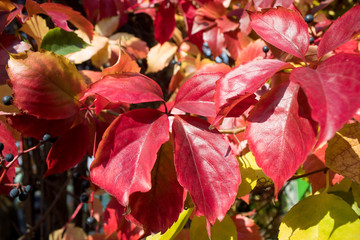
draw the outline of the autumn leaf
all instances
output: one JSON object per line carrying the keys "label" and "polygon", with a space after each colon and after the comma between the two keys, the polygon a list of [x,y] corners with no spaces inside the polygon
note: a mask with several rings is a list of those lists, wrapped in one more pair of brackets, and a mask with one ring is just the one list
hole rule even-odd
{"label": "autumn leaf", "polygon": [[22,27],[18,30],[21,31],[32,37],[35,41],[38,47],[39,48],[40,48],[42,41],[42,40],[49,30],[48,26],[47,28],[46,20],[41,17],[37,15],[30,17],[22,26]]}
{"label": "autumn leaf", "polygon": [[202,215],[206,217],[211,224],[215,224],[216,219],[222,220],[235,199],[238,187],[241,178],[237,160],[231,151],[228,145],[219,132],[215,129],[209,131],[209,123],[199,118],[190,116],[176,116],[172,126],[173,131],[175,162],[175,165],[179,183],[189,192],[196,208],[195,214],[199,216]]}
{"label": "autumn leaf", "polygon": [[237,231],[237,239],[239,240],[243,239],[252,240],[259,240],[263,239],[260,234],[258,225],[256,225],[254,221],[250,218],[240,215],[242,214],[238,214],[236,215],[231,217],[235,224]]}
{"label": "autumn leaf", "polygon": [[85,240],[87,239],[87,235],[82,228],[78,227],[76,227],[74,223],[69,223],[67,224],[66,225],[66,229],[62,228],[54,231],[49,234],[49,240],[65,240],[63,239],[70,240],[76,239],[79,240]]}
{"label": "autumn leaf", "polygon": [[81,104],[78,100],[83,91],[86,89],[86,85],[82,77],[74,65],[69,62],[65,57],[49,52],[26,52],[28,53],[12,54],[8,64],[8,72],[10,79],[9,85],[12,87],[14,94],[14,105],[26,113],[40,118],[52,120],[58,119],[62,119],[74,116],[79,110]]}
{"label": "autumn leaf", "polygon": [[126,72],[135,72],[139,73],[140,72],[140,68],[136,62],[137,61],[132,60],[131,57],[120,50],[119,53],[120,51],[119,57],[117,61],[113,66],[106,68],[102,71],[102,74],[103,76],[113,74],[120,74]]}
{"label": "autumn leaf", "polygon": [[162,44],[170,39],[175,29],[176,24],[175,17],[176,7],[172,2],[162,1],[156,13],[154,22],[155,34],[154,32],[155,38],[160,44]]}
{"label": "autumn leaf", "polygon": [[255,32],[262,37],[265,41],[282,50],[295,56],[305,60],[305,55],[308,49],[309,45],[309,40],[308,27],[302,16],[298,12],[281,7],[275,9],[273,8],[264,10],[261,12],[255,12],[250,14],[251,21],[251,25]]}
{"label": "autumn leaf", "polygon": [[95,158],[90,168],[90,175],[91,179],[94,183],[108,192],[112,195],[117,198],[121,205],[128,206],[129,202],[129,196],[135,192],[148,192],[151,188],[151,172],[156,160],[156,154],[163,143],[167,141],[169,137],[168,132],[169,127],[168,119],[166,115],[154,109],[138,109],[123,114],[114,120],[105,132],[97,150]]}
{"label": "autumn leaf", "polygon": [[360,123],[346,124],[341,130],[337,132],[333,138],[328,142],[328,147],[325,154],[326,166],[327,166],[334,171],[346,177],[347,177],[360,184],[360,133]]}
{"label": "autumn leaf", "polygon": [[170,62],[175,54],[177,50],[177,46],[173,43],[169,42],[165,42],[164,44],[158,44],[151,48],[147,56],[147,60],[148,66],[146,73],[157,72],[161,70],[165,67],[169,65]]}

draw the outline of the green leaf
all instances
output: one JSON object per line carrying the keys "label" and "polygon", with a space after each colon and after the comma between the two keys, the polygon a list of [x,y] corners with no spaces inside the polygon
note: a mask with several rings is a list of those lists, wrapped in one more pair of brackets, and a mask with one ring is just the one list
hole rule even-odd
{"label": "green leaf", "polygon": [[146,240],[170,240],[174,239],[183,228],[184,226],[187,222],[189,218],[193,211],[193,207],[188,209],[181,212],[177,221],[163,234],[161,235],[159,232],[158,234],[147,237]]}
{"label": "green leaf", "polygon": [[[314,239],[327,239],[335,237],[334,239],[354,239],[352,238],[345,238],[341,235],[338,235],[337,231],[344,232],[343,228],[353,231],[349,236],[353,234],[358,237],[360,229],[356,230],[354,226],[358,226],[358,217],[349,204],[348,204],[341,198],[332,194],[323,193],[323,194],[311,196],[304,199],[294,206],[284,217],[279,230],[279,239],[305,239],[309,240]],[[338,238],[336,236],[342,236],[342,238]]]}
{"label": "green leaf", "polygon": [[[232,219],[227,215],[225,215],[224,219],[220,222],[217,220],[213,226],[211,228],[211,240],[237,240],[237,230],[235,225]],[[206,218],[202,216],[201,217],[197,217],[195,216],[192,221],[191,223],[190,230],[190,239],[203,240],[208,240],[209,238],[206,228]]]}
{"label": "green leaf", "polygon": [[57,27],[49,31],[44,37],[41,44],[41,49],[54,52],[61,55],[66,55],[75,52],[79,51],[84,48],[88,46],[89,45],[85,42],[73,32],[68,32],[62,29]]}

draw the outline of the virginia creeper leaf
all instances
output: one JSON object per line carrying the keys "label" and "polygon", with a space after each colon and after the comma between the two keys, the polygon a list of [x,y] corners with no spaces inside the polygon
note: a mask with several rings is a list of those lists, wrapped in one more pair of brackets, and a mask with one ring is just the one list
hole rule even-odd
{"label": "virginia creeper leaf", "polygon": [[46,20],[38,15],[36,15],[27,19],[24,23],[19,30],[27,34],[27,35],[32,37],[35,41],[37,45],[37,46],[41,46],[41,44],[42,40],[49,30],[49,29],[46,23]]}
{"label": "virginia creeper leaf", "polygon": [[324,55],[328,52],[334,49],[344,43],[348,41],[356,34],[360,32],[360,5],[356,5],[349,10],[334,22],[325,33],[322,38],[319,45],[318,50],[318,57],[322,57]]}
{"label": "virginia creeper leaf", "polygon": [[132,223],[127,221],[123,215],[124,211],[124,207],[120,205],[116,199],[112,198],[108,204],[104,212],[104,216],[103,223],[104,231],[106,235],[106,239],[113,240],[121,239],[128,240],[135,240],[139,239],[143,232],[141,228]]}
{"label": "virginia creeper leaf", "polygon": [[113,66],[106,68],[102,71],[102,74],[103,76],[113,74],[120,74],[126,72],[134,72],[138,73],[140,72],[140,68],[136,62],[137,61],[132,60],[132,58],[128,55],[124,53],[124,52],[120,50],[120,53],[117,61]]}
{"label": "virginia creeper leaf", "polygon": [[[280,226],[279,238],[280,240],[291,239],[332,239],[333,235],[337,235],[337,231],[343,231],[342,227],[351,227],[352,223],[358,227],[360,220],[349,204],[345,202],[342,198],[332,194],[323,193],[318,195],[311,196],[304,199],[294,206],[284,217]],[[347,239],[357,239],[360,233],[359,228],[353,228],[354,231],[350,231]],[[334,238],[337,239],[345,239],[343,238]]]}
{"label": "virginia creeper leaf", "polygon": [[62,119],[70,117],[76,114],[79,110],[79,103],[78,98],[81,93],[86,89],[86,85],[82,77],[74,65],[69,62],[65,57],[49,52],[29,52],[12,55],[8,63],[8,72],[10,79],[9,83],[13,90],[14,94],[14,103],[18,108],[31,115],[45,119]]}
{"label": "virginia creeper leaf", "polygon": [[287,179],[291,177],[305,160],[312,149],[316,139],[314,123],[310,119],[310,109],[306,101],[306,97],[297,84],[286,82],[277,86],[263,96],[250,113],[248,120],[248,126],[246,129],[245,136],[248,141],[249,146],[259,167],[263,169],[264,173],[272,179],[275,185],[275,189],[276,195]]}
{"label": "virginia creeper leaf", "polygon": [[170,62],[175,54],[178,48],[175,43],[167,42],[163,43],[165,44],[158,44],[151,48],[147,56],[147,60],[148,66],[146,73],[158,72],[167,66],[168,66]]}
{"label": "virginia creeper leaf", "polygon": [[166,1],[162,1],[156,14],[154,22],[155,33],[155,39],[161,44],[162,44],[170,39],[175,29],[176,24],[175,17],[175,13],[176,9],[175,5],[171,2]]}
{"label": "virginia creeper leaf", "polygon": [[[160,232],[164,233],[178,218],[184,207],[184,202],[186,195],[182,186],[178,183],[174,164],[172,143],[169,141],[162,145],[158,153],[158,157],[152,171],[152,178],[151,183],[152,187],[150,191],[144,193],[138,192],[131,194],[129,201],[129,206],[131,210],[130,214],[126,216],[128,220],[139,223],[144,228],[145,232]],[[132,221],[133,218],[136,221]]]}
{"label": "virginia creeper leaf", "polygon": [[360,62],[360,55],[341,53],[331,57],[322,62],[316,70],[308,68],[297,68],[292,71],[290,76],[290,80],[299,83],[306,94],[312,109],[312,118],[320,124],[320,133],[318,139],[317,146],[326,141],[332,138],[336,131],[340,129],[355,113],[360,106],[360,98],[357,96],[360,91],[360,70],[359,66]]}
{"label": "virginia creeper leaf", "polygon": [[215,105],[213,97],[215,92],[216,82],[219,79],[223,76],[222,72],[203,73],[197,74],[185,82],[181,87],[178,92],[176,96],[174,108],[175,107],[182,110],[186,112],[200,115],[205,116],[215,116],[216,114]]}
{"label": "virginia creeper leaf", "polygon": [[109,101],[113,103],[123,102],[126,103],[137,103],[159,101],[163,101],[163,94],[161,89],[159,85],[153,80],[139,73],[121,73],[123,74],[110,75],[106,76],[100,80],[90,85],[88,91],[86,92],[81,100],[84,100],[86,97],[97,94],[105,98]]}
{"label": "virginia creeper leaf", "polygon": [[239,240],[243,239],[252,240],[259,240],[263,239],[260,234],[259,229],[259,227],[255,224],[253,220],[240,214],[231,217],[235,224],[237,231],[237,239]]}
{"label": "virginia creeper leaf", "polygon": [[[3,156],[10,153],[14,156],[16,156],[18,151],[17,150],[16,143],[14,138],[11,133],[3,122],[0,121],[0,141],[4,146],[4,148],[2,152]],[[6,174],[3,172],[6,170],[2,167],[0,171],[0,176],[5,175],[4,178],[1,183],[13,183],[13,178],[14,178],[16,174],[15,169],[18,165],[17,161],[7,170]],[[11,187],[5,186],[1,184],[0,185],[0,194],[3,194],[8,195],[10,190],[13,188]]]}
{"label": "virginia creeper leaf", "polygon": [[225,140],[219,132],[215,129],[209,131],[209,123],[199,118],[190,116],[175,116],[172,127],[173,131],[175,163],[178,181],[189,192],[196,207],[196,214],[205,216],[211,224],[215,223],[216,219],[222,220],[236,197],[237,190],[241,180],[238,163]]}
{"label": "virginia creeper leaf", "polygon": [[298,12],[281,7],[279,7],[276,9],[272,8],[261,12],[255,12],[250,14],[251,21],[251,25],[254,31],[266,41],[278,48],[284,51],[302,59],[303,60],[305,59],[305,55],[308,49],[309,45],[309,40],[308,27],[302,16]]}
{"label": "virginia creeper leaf", "polygon": [[148,192],[151,188],[151,171],[156,160],[156,152],[160,149],[161,145],[169,139],[168,131],[169,125],[167,116],[157,110],[151,109],[140,109],[124,113],[114,120],[105,132],[102,140],[99,145],[95,158],[90,168],[91,175],[91,180],[96,184],[118,199],[121,205],[128,206],[130,194],[138,191],[143,192]]}
{"label": "virginia creeper leaf", "polygon": [[288,66],[289,64],[278,60],[268,59],[257,60],[246,63],[248,64],[241,65],[233,69],[222,77],[216,84],[215,101],[217,116],[213,124],[215,126],[221,123],[222,119],[227,116],[230,111],[239,103],[250,96],[255,92],[273,75],[278,71]]}
{"label": "virginia creeper leaf", "polygon": [[[64,228],[58,229],[54,231],[49,234],[49,240],[70,239],[87,239],[87,234],[85,233],[83,228],[77,227],[76,227],[74,223],[67,223]],[[65,229],[66,226],[66,231]]]}
{"label": "virginia creeper leaf", "polygon": [[[221,222],[217,221],[215,223],[211,228],[211,237],[210,239],[214,240],[218,240],[229,239],[236,240],[238,239],[237,234],[237,230],[233,220],[228,216],[230,215],[225,215],[224,219]],[[192,239],[196,239],[205,240],[209,239],[208,233],[206,227],[206,219],[203,217],[194,217],[191,223],[190,228],[190,238]]]}
{"label": "virginia creeper leaf", "polygon": [[43,37],[41,44],[41,49],[48,50],[46,51],[51,51],[64,56],[71,53],[79,51],[89,45],[81,39],[78,35],[73,32],[68,32],[60,28],[55,28],[51,30]]}
{"label": "virginia creeper leaf", "polygon": [[338,132],[335,135],[328,143],[328,147],[325,154],[326,164],[329,168],[338,173],[342,175],[351,179],[359,184],[360,184],[360,140],[360,123],[354,123],[346,125]]}
{"label": "virginia creeper leaf", "polygon": [[89,130],[87,124],[79,124],[69,130],[59,137],[59,138],[53,145],[48,155],[46,160],[48,169],[45,174],[44,177],[54,174],[63,172],[73,167],[80,162],[86,153],[89,147],[89,142],[88,140],[90,135]]}

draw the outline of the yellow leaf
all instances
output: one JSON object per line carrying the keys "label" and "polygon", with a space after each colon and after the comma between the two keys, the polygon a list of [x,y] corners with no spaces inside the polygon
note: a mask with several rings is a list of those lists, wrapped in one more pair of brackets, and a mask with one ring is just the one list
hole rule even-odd
{"label": "yellow leaf", "polygon": [[110,17],[100,20],[95,26],[95,33],[96,31],[99,35],[108,37],[109,36],[113,34],[117,29],[119,25],[119,21],[120,17],[119,15]]}
{"label": "yellow leaf", "polygon": [[11,2],[10,0],[1,0],[0,3],[0,9],[1,11],[5,11],[9,12],[13,10],[15,7]]}
{"label": "yellow leaf", "polygon": [[152,48],[150,50],[147,57],[148,68],[146,72],[146,73],[157,72],[161,70],[167,66],[170,62],[175,54],[177,50],[177,46],[174,43],[166,42],[163,44],[158,44]]}
{"label": "yellow leaf", "polygon": [[[217,219],[213,226],[211,226],[211,240],[237,240],[237,230],[234,221],[228,216],[230,215],[225,215],[224,219],[220,222]],[[202,216],[200,217],[195,216],[192,221],[190,227],[190,239],[202,240],[206,240],[209,239],[208,233],[206,229],[206,218]]]}
{"label": "yellow leaf", "polygon": [[326,165],[332,170],[346,177],[347,177],[360,184],[360,160],[359,156],[360,152],[360,123],[346,124],[328,143],[328,147],[325,154]]}
{"label": "yellow leaf", "polygon": [[46,24],[46,20],[37,15],[34,15],[25,22],[19,30],[24,32],[30,36],[35,40],[38,47],[42,46],[41,45],[41,42],[43,38],[49,30],[49,29]]}

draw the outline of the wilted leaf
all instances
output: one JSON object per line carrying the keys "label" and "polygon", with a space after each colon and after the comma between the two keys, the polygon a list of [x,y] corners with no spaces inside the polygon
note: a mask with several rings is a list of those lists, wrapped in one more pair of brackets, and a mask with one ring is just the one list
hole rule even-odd
{"label": "wilted leaf", "polygon": [[328,143],[328,147],[325,154],[326,164],[329,168],[338,173],[347,177],[360,184],[360,123],[354,123],[352,124],[347,124],[339,131],[336,134]]}
{"label": "wilted leaf", "polygon": [[22,26],[22,27],[18,30],[24,32],[35,40],[38,47],[39,48],[40,48],[42,41],[42,40],[49,30],[49,29],[46,24],[46,20],[41,17],[37,15],[30,17]]}
{"label": "wilted leaf", "polygon": [[175,165],[179,183],[189,192],[194,203],[197,216],[204,215],[212,225],[217,219],[222,220],[235,199],[241,177],[237,161],[223,137],[216,129],[209,131],[209,124],[205,121],[199,118],[190,116],[176,116],[172,126],[174,143]]}
{"label": "wilted leaf", "polygon": [[324,34],[320,42],[318,50],[318,57],[322,57],[323,55],[339,46],[344,43],[348,41],[356,34],[360,32],[360,5],[356,5],[349,10],[342,16],[335,21]]}
{"label": "wilted leaf", "polygon": [[197,74],[185,82],[181,87],[178,92],[176,96],[174,107],[175,107],[186,112],[200,115],[205,116],[215,116],[216,114],[215,103],[213,97],[215,92],[216,82],[220,78],[225,74],[222,72],[208,72],[206,73],[201,73]]}
{"label": "wilted leaf", "polygon": [[54,174],[63,172],[73,167],[80,162],[86,153],[89,147],[89,130],[87,124],[79,124],[69,130],[59,137],[59,138],[53,145],[48,155],[46,160],[48,169],[45,174],[44,177]]}
{"label": "wilted leaf", "polygon": [[174,164],[172,143],[169,141],[162,145],[158,153],[157,160],[152,170],[152,176],[151,183],[152,187],[150,191],[144,193],[138,192],[131,194],[129,201],[129,206],[131,210],[130,214],[125,217],[133,222],[133,219],[143,227],[146,232],[158,232],[165,233],[178,218],[184,207],[184,202],[186,195],[182,186],[178,183]]}
{"label": "wilted leaf", "polygon": [[73,32],[68,32],[60,28],[55,28],[51,30],[47,32],[47,33],[43,38],[41,44],[41,49],[54,52],[57,54],[63,55],[63,56],[71,53],[79,51],[89,45],[85,42]]}
{"label": "wilted leaf", "polygon": [[298,12],[281,7],[279,7],[276,9],[272,8],[261,12],[255,12],[250,14],[251,21],[251,25],[255,32],[262,37],[265,41],[286,52],[291,54],[304,60],[307,51],[309,46],[309,38],[308,27],[302,16]]}
{"label": "wilted leaf", "polygon": [[299,85],[292,83],[287,82],[278,85],[263,96],[250,113],[248,120],[248,126],[245,132],[245,137],[259,167],[263,169],[264,173],[272,179],[275,185],[275,189],[276,195],[287,179],[294,175],[296,171],[305,160],[312,149],[316,139],[316,127],[310,116],[310,109],[307,103],[305,94],[300,89]]}
{"label": "wilted leaf", "polygon": [[[215,223],[211,228],[211,240],[223,240],[227,239],[236,240],[238,239],[237,234],[237,230],[235,225],[232,219],[227,215],[226,214],[224,218],[221,222],[217,221]],[[194,217],[191,223],[190,228],[190,238],[193,239],[204,240],[208,240],[209,238],[208,233],[206,229],[206,218],[202,217]]]}
{"label": "wilted leaf", "polygon": [[69,62],[65,57],[49,52],[28,52],[15,55],[12,55],[8,63],[8,72],[10,79],[9,83],[12,87],[14,94],[14,105],[26,113],[45,119],[62,119],[70,117],[76,114],[79,110],[80,103],[78,100],[79,97],[86,88],[86,84],[74,65]]}
{"label": "wilted leaf", "polygon": [[91,96],[97,94],[107,99],[109,102],[116,103],[122,102],[127,103],[137,103],[146,102],[163,101],[163,94],[161,89],[159,85],[153,80],[149,78],[144,75],[137,73],[122,73],[124,74],[110,75],[106,76],[100,80],[90,85],[88,91],[84,95],[81,100],[87,99],[85,97]]}
{"label": "wilted leaf", "polygon": [[233,108],[242,101],[250,96],[255,92],[273,75],[278,71],[288,66],[289,64],[278,60],[268,59],[250,61],[249,63],[236,67],[222,77],[216,84],[215,101],[217,116],[213,123],[214,126],[220,124],[223,118],[226,117]]}
{"label": "wilted leaf", "polygon": [[[323,194],[311,196],[304,199],[294,206],[284,217],[280,226],[279,238],[280,240],[295,239],[309,239],[307,240],[318,239],[357,239],[360,233],[360,228],[358,227],[360,222],[357,215],[347,203],[338,196],[331,194],[323,193]],[[339,233],[344,233],[344,229],[353,230],[346,233],[346,238],[342,235],[340,238],[336,237]]]}
{"label": "wilted leaf", "polygon": [[147,56],[147,61],[148,67],[146,71],[146,73],[157,72],[161,70],[165,67],[169,65],[170,62],[175,54],[177,50],[177,46],[174,43],[166,42],[163,44],[158,44],[150,49],[150,50]]}
{"label": "wilted leaf", "polygon": [[124,113],[114,120],[105,132],[101,141],[94,160],[90,168],[91,174],[91,180],[96,184],[117,198],[121,205],[128,206],[130,194],[138,191],[143,192],[148,192],[151,188],[151,172],[156,160],[156,154],[162,144],[168,140],[169,136],[168,134],[169,124],[167,116],[157,110],[151,109],[140,109]]}
{"label": "wilted leaf", "polygon": [[290,80],[299,83],[306,94],[310,105],[312,109],[312,118],[320,124],[320,132],[316,146],[332,138],[335,133],[352,117],[360,106],[360,99],[358,94],[360,91],[360,67],[360,55],[356,54],[350,54],[342,53],[330,57],[320,64],[316,70],[305,67],[294,69],[291,73]]}

